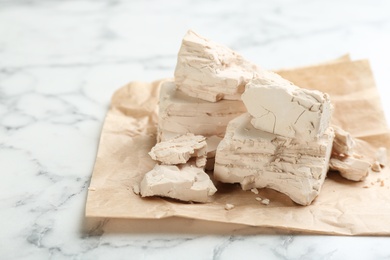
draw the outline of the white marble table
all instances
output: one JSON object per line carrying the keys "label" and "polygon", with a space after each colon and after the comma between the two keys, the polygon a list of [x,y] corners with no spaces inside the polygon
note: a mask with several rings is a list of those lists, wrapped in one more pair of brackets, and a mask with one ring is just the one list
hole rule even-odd
{"label": "white marble table", "polygon": [[[390,117],[389,93],[390,75],[390,4],[388,0],[368,1],[248,1],[138,1],[113,0],[109,1],[76,1],[0,0],[0,173],[0,259],[264,259],[390,259],[390,237],[347,237],[256,234],[256,230],[241,226],[225,226],[180,219],[172,219],[145,223],[141,221],[93,221],[86,223],[83,216],[87,190],[93,166],[101,128],[111,95],[118,88],[132,80],[152,80],[172,76],[181,39],[187,29],[191,28],[204,35],[229,46],[266,68],[278,68],[310,64],[349,53],[355,58],[370,58],[388,121]],[[205,225],[209,227],[207,233],[198,228]]]}

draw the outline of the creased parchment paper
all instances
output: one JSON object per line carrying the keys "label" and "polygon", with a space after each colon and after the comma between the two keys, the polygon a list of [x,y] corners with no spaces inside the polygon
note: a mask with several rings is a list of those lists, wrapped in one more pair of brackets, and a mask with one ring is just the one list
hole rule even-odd
{"label": "creased parchment paper", "polygon": [[[390,171],[388,166],[379,173],[372,172],[365,182],[354,182],[343,179],[335,172],[329,172],[321,193],[311,206],[300,206],[294,203],[286,196],[270,189],[261,189],[257,195],[249,191],[242,191],[239,185],[217,184],[218,191],[213,202],[206,204],[189,204],[161,198],[142,198],[132,192],[133,184],[138,184],[146,172],[153,168],[155,164],[148,154],[156,139],[157,106],[160,80],[152,83],[133,82],[121,88],[113,95],[111,107],[107,114],[102,131],[98,152],[88,194],[86,208],[86,217],[141,219],[159,219],[173,216],[218,222],[240,224],[274,229],[288,232],[293,231],[302,233],[352,235],[390,235]],[[277,71],[279,74],[303,88],[317,89],[329,93],[334,107],[333,121],[357,137],[367,141],[374,147],[384,146],[390,149],[390,134],[387,126],[379,97],[368,61],[342,61],[288,70]],[[257,196],[270,199],[270,205],[264,205],[255,199]],[[228,211],[224,209],[226,202],[235,205],[234,209]]]}

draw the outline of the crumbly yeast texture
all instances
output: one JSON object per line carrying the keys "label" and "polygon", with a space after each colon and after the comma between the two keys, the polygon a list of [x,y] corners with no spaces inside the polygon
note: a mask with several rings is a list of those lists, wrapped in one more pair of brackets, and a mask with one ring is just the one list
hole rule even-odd
{"label": "crumbly yeast texture", "polygon": [[332,129],[333,128],[335,133],[335,137],[333,143],[332,153],[334,154],[341,155],[347,155],[345,156],[353,155],[353,149],[355,145],[355,141],[351,134],[338,126],[332,125]]}
{"label": "crumbly yeast texture", "polygon": [[278,191],[285,194],[298,204],[305,205],[309,205],[318,196],[324,181],[327,172],[334,134],[332,128],[327,129],[325,133],[318,140],[309,142],[298,141],[292,138],[280,136],[256,129],[250,122],[252,118],[247,112],[231,121],[227,127],[227,131],[224,138],[218,146],[215,161],[214,176],[216,180],[227,183],[240,183],[243,189],[260,188],[267,187]]}
{"label": "crumbly yeast texture", "polygon": [[157,143],[151,150],[149,153],[152,159],[160,162],[163,164],[169,165],[182,164],[187,162],[191,157],[195,157],[197,167],[204,167],[206,164],[207,151],[207,147],[206,138],[202,136],[189,133],[187,134],[178,136],[168,140]]}
{"label": "crumbly yeast texture", "polygon": [[368,176],[371,165],[368,161],[353,157],[340,157],[333,155],[332,154],[332,158],[330,160],[330,168],[333,170],[337,170],[340,174],[340,175],[346,179],[354,181],[362,181]]}
{"label": "crumbly yeast texture", "polygon": [[300,88],[285,80],[270,80],[266,78],[255,78],[248,83],[242,97],[242,99],[248,111],[253,117],[251,122],[255,128],[271,133],[307,141],[315,140],[323,135],[328,127],[331,119],[331,104],[329,95],[316,90],[309,90]]}
{"label": "crumbly yeast texture", "polygon": [[159,196],[167,197],[184,201],[189,201],[205,203],[210,201],[212,196],[217,190],[208,175],[201,169],[190,164],[186,164],[178,166],[172,165],[157,165],[152,170],[146,173],[140,184],[140,192],[142,197]]}
{"label": "crumbly yeast texture", "polygon": [[[350,133],[337,126],[331,126],[334,130],[335,136],[333,143],[333,147],[329,167],[330,165],[330,169],[338,171],[342,177],[349,180],[356,181],[363,181],[369,174],[372,165],[369,158],[364,158],[364,156],[360,155],[355,152],[355,148],[356,142]],[[376,169],[376,164],[372,164],[374,165],[374,171],[380,171],[380,167]]]}
{"label": "crumbly yeast texture", "polygon": [[209,40],[190,30],[189,30],[183,38],[181,47],[179,51],[175,73],[175,80],[178,89],[190,96],[212,102],[216,102],[223,99],[232,100],[240,100],[245,87],[249,80],[255,77],[265,77],[271,79],[278,79],[282,77],[272,72],[264,70],[252,63],[246,60],[239,54],[227,47]]}
{"label": "crumbly yeast texture", "polygon": [[245,112],[246,109],[242,101],[224,100],[214,103],[191,97],[181,91],[176,89],[176,84],[172,81],[166,81],[161,87],[159,101],[158,136],[158,140],[166,140],[178,135],[190,133],[197,135],[202,135],[206,137],[216,136],[223,137],[225,133],[226,127],[229,121]]}

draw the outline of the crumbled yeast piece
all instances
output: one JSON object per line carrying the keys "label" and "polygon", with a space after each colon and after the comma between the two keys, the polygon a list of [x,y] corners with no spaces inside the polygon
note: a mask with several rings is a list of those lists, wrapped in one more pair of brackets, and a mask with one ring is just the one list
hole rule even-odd
{"label": "crumbled yeast piece", "polygon": [[331,126],[334,130],[335,134],[335,140],[334,138],[332,153],[329,166],[331,170],[335,170],[339,172],[341,176],[349,180],[356,181],[362,181],[368,176],[370,168],[375,171],[380,170],[370,163],[368,159],[359,154],[355,153],[355,146],[356,142],[352,136],[346,131],[337,126]]}
{"label": "crumbled yeast piece", "polygon": [[302,205],[309,205],[319,193],[325,178],[328,168],[328,164],[334,136],[333,130],[330,128],[316,141],[302,143],[298,140],[269,133],[260,130],[253,127],[250,121],[252,117],[247,113],[232,120],[229,124],[224,138],[221,142],[217,149],[214,176],[216,180],[226,183],[240,183],[243,189],[260,188],[267,187],[278,191],[287,195],[295,202]]}
{"label": "crumbled yeast piece", "polygon": [[183,38],[181,47],[179,51],[175,73],[175,79],[178,89],[190,96],[212,102],[215,102],[223,99],[232,100],[240,100],[245,87],[249,80],[257,76],[264,76],[270,79],[279,79],[280,76],[272,72],[266,71],[261,69],[256,65],[246,60],[240,55],[227,47],[209,40],[201,36],[190,30]]}
{"label": "crumbled yeast piece", "polygon": [[270,200],[266,198],[257,197],[254,199],[260,202],[265,205],[269,205],[270,201]]}
{"label": "crumbled yeast piece", "polygon": [[380,172],[381,170],[381,166],[379,162],[377,161],[375,161],[371,166],[371,170],[373,170],[375,172]]}
{"label": "crumbled yeast piece", "polygon": [[363,180],[368,176],[371,165],[370,163],[364,160],[353,158],[355,157],[340,157],[338,158],[333,156],[330,160],[330,164],[329,165],[331,169],[339,171],[340,175],[345,178],[349,180],[357,181],[361,181]]}
{"label": "crumbled yeast piece", "polygon": [[235,206],[232,204],[227,203],[226,205],[225,203],[225,210],[230,210],[234,208]]}
{"label": "crumbled yeast piece", "polygon": [[265,205],[269,205],[270,201],[269,199],[264,199],[260,202]]}
{"label": "crumbled yeast piece", "polygon": [[333,143],[332,153],[340,155],[344,155],[349,156],[353,155],[353,148],[355,145],[355,141],[349,132],[348,132],[337,126],[333,125],[332,124],[332,128],[333,128],[335,133],[335,137]]}
{"label": "crumbled yeast piece", "polygon": [[207,174],[200,168],[187,164],[178,166],[168,165],[157,165],[150,171],[146,173],[140,184],[140,192],[143,197],[156,196],[160,196],[172,198],[184,201],[202,202],[203,203],[210,201],[211,197],[217,190]]}
{"label": "crumbled yeast piece", "polygon": [[252,192],[255,194],[258,194],[259,193],[257,188],[252,188],[251,191]]}
{"label": "crumbled yeast piece", "polygon": [[302,89],[283,79],[277,80],[270,80],[266,78],[255,78],[248,83],[242,96],[242,99],[246,107],[253,118],[250,123],[256,128],[271,133],[307,141],[315,140],[323,135],[329,125],[331,114],[331,105],[329,95],[315,90]]}
{"label": "crumbled yeast piece", "polygon": [[[206,137],[207,149],[207,159],[205,167],[205,170],[213,170],[214,168],[215,159],[214,159],[217,147],[219,143],[222,139],[222,137],[216,136],[209,136],[211,137]],[[159,140],[161,141],[165,141],[176,138],[180,136],[180,134],[177,134],[169,132],[164,132],[163,136],[164,136],[163,140]]]}
{"label": "crumbled yeast piece", "polygon": [[202,167],[206,165],[207,147],[206,138],[202,136],[188,133],[156,144],[149,153],[152,159],[168,165],[177,164],[181,164],[185,163],[192,157],[196,158],[196,167]]}

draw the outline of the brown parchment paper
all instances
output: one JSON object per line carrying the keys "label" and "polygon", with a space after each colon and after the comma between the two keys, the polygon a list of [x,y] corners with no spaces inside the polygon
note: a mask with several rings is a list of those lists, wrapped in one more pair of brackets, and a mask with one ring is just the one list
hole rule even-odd
{"label": "brown parchment paper", "polygon": [[[152,169],[156,163],[147,155],[156,140],[157,104],[160,85],[162,81],[156,81],[151,83],[133,82],[121,88],[113,95],[111,107],[107,114],[103,127],[99,147],[87,198],[86,209],[86,217],[118,218],[125,219],[159,219],[173,216],[225,223],[240,224],[274,229],[289,232],[293,231],[301,233],[351,235],[390,235],[390,171],[388,166],[379,173],[373,173],[363,182],[354,182],[343,179],[335,172],[329,172],[320,194],[311,206],[300,206],[294,203],[286,196],[270,189],[260,189],[258,196],[249,191],[242,191],[238,185],[216,183],[218,190],[212,203],[204,204],[190,204],[162,198],[142,198],[132,192],[133,184],[138,184],[146,172]],[[278,71],[279,74],[303,88],[316,89],[329,93],[334,106],[333,121],[356,136],[367,141],[375,148],[381,146],[390,147],[390,135],[385,119],[380,100],[369,64],[367,60],[351,61],[345,57],[334,63],[329,63],[308,67]],[[257,196],[270,199],[270,204],[266,206],[255,200]],[[235,208],[228,211],[224,209],[226,203],[234,204]],[[380,186],[382,179],[385,186]]]}

